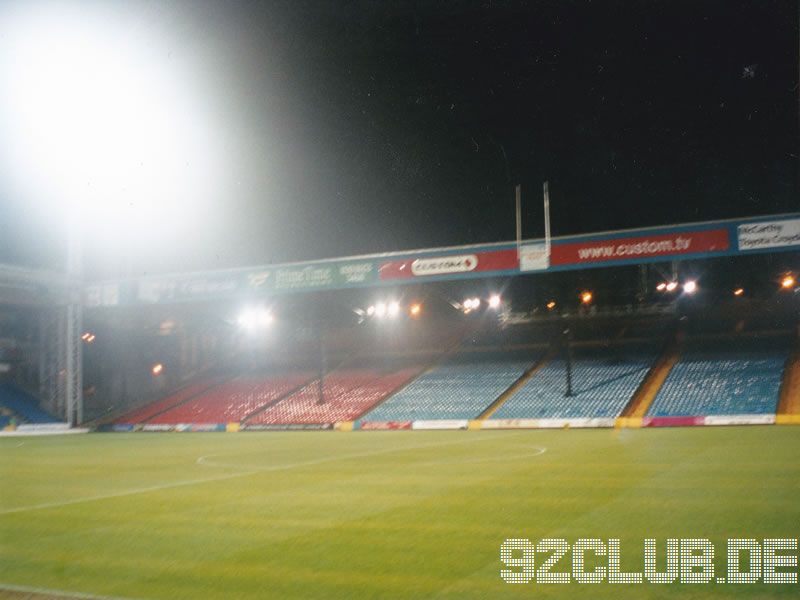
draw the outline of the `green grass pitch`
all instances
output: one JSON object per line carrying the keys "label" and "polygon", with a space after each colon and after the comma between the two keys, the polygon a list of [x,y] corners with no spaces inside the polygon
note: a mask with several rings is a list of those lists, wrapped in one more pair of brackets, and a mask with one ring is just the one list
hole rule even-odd
{"label": "green grass pitch", "polygon": [[[0,596],[22,597],[12,586],[129,598],[622,598],[787,598],[800,596],[800,585],[662,585],[506,584],[500,577],[499,547],[505,538],[621,538],[623,571],[642,570],[643,538],[698,537],[712,539],[720,553],[728,537],[800,538],[800,429],[787,426],[642,430],[474,431],[422,432],[310,432],[210,434],[100,434],[54,437],[0,438],[0,591]],[[570,571],[568,556],[555,570]]]}

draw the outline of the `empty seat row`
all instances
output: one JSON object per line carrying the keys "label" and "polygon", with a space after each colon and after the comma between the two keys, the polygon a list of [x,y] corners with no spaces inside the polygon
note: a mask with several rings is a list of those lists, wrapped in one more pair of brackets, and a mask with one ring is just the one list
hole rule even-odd
{"label": "empty seat row", "polygon": [[652,346],[637,347],[585,349],[576,353],[572,362],[572,395],[567,396],[567,362],[564,357],[558,357],[548,362],[491,416],[493,418],[588,418],[615,417],[619,415],[638,388],[649,370],[657,354],[657,348]]}
{"label": "empty seat row", "polygon": [[38,400],[31,395],[9,384],[0,384],[0,407],[6,407],[26,422],[34,424],[56,422],[57,420],[38,406]]}
{"label": "empty seat row", "polygon": [[284,375],[271,375],[260,377],[240,377],[230,380],[212,388],[192,399],[152,418],[148,422],[152,424],[166,424],[197,423],[204,424],[238,422],[304,384],[313,377],[309,372],[297,372]]}
{"label": "empty seat row", "polygon": [[322,397],[320,394],[319,380],[315,380],[298,391],[254,416],[247,424],[322,424],[354,420],[377,403],[413,378],[421,370],[421,366],[398,365],[396,368],[387,370],[365,369],[344,369],[333,372],[323,379]]}
{"label": "empty seat row", "polygon": [[649,416],[695,416],[774,413],[777,406],[784,365],[788,355],[788,349],[780,342],[735,340],[710,344],[695,344],[683,353],[681,360],[674,366],[656,397],[648,412]]}
{"label": "empty seat row", "polygon": [[418,378],[364,417],[365,420],[382,421],[438,419],[468,419],[477,417],[527,370],[538,359],[538,352],[462,352],[451,357]]}

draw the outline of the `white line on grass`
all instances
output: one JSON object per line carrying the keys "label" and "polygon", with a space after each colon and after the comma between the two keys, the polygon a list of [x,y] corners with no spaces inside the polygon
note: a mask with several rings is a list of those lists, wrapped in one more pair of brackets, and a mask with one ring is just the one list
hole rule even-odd
{"label": "white line on grass", "polygon": [[[0,516],[30,511],[67,506],[88,502],[122,497],[212,482],[227,480],[251,475],[262,472],[274,472],[356,458],[362,458],[412,450],[453,445],[486,440],[498,439],[494,436],[474,437],[468,436],[456,441],[433,444],[423,444],[392,448],[370,452],[341,455],[312,460],[265,467],[231,465],[231,464],[211,462],[204,460],[213,455],[200,456],[195,462],[200,465],[213,467],[236,468],[248,469],[241,472],[206,478],[196,479],[151,486],[63,501],[43,503],[0,510]],[[512,435],[520,435],[525,432],[520,432]]]}
{"label": "white line on grass", "polygon": [[[477,438],[473,437],[460,439],[456,441],[398,447],[369,452],[340,455],[311,460],[280,465],[264,466],[264,467],[249,465],[242,466],[236,464],[208,461],[207,459],[214,456],[220,456],[220,454],[215,454],[200,456],[196,461],[197,465],[239,469],[247,469],[248,471],[271,472],[291,469],[306,466],[311,466],[355,458],[362,458],[426,448],[448,446],[485,440],[496,439],[491,436]],[[543,448],[536,448],[541,451],[537,455],[543,453]]]}
{"label": "white line on grass", "polygon": [[24,586],[11,584],[0,582],[0,590],[30,594],[34,594],[86,600],[144,600],[128,597],[124,597],[100,595],[91,594],[61,590]]}
{"label": "white line on grass", "polygon": [[0,510],[0,515],[11,514],[35,510],[67,506],[87,502],[115,498],[167,489],[218,481],[240,477],[255,473],[255,471],[230,474],[213,477],[176,482],[139,488],[123,491],[97,495],[65,501],[43,503],[39,504]]}

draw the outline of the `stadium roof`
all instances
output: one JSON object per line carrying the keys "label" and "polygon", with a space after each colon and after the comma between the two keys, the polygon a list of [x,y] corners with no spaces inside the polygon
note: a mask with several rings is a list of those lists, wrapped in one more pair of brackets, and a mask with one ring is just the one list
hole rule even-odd
{"label": "stadium roof", "polygon": [[747,218],[602,232],[593,234],[555,237],[548,243],[544,239],[423,249],[232,269],[172,274],[94,283],[86,287],[86,306],[142,305],[190,301],[205,301],[234,296],[251,296],[503,276],[681,260],[800,250],[800,212]]}

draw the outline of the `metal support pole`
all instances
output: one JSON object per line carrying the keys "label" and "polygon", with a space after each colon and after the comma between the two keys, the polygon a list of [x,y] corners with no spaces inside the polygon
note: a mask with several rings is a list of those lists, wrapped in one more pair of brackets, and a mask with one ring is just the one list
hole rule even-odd
{"label": "metal support pole", "polygon": [[543,184],[543,205],[545,225],[545,242],[546,254],[549,260],[551,249],[551,239],[550,216],[549,182],[545,181]]}
{"label": "metal support pole", "polygon": [[65,386],[66,397],[65,401],[67,422],[74,426],[83,422],[83,384],[82,361],[82,287],[81,283],[82,271],[82,256],[80,234],[80,216],[77,210],[70,215],[68,237],[67,272],[70,278],[70,292],[69,303],[66,309],[65,338],[66,359],[65,364]]}
{"label": "metal support pole", "polygon": [[571,336],[571,330],[568,328],[563,332],[566,355],[566,390],[565,397],[573,397],[572,376],[572,359]]}
{"label": "metal support pole", "polygon": [[324,345],[324,340],[322,320],[321,314],[318,314],[317,325],[318,346],[319,356],[318,398],[317,403],[321,405],[325,403],[324,381],[326,369],[326,355]]}
{"label": "metal support pole", "polygon": [[522,236],[521,209],[521,184],[517,184],[515,190],[516,225],[516,235],[517,255],[518,261],[520,258],[520,252]]}

